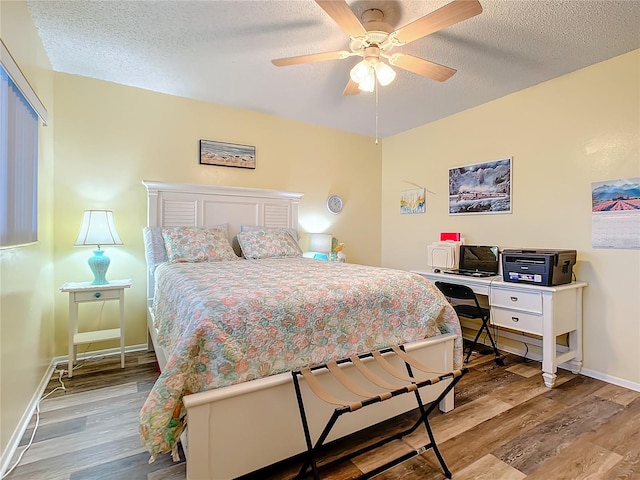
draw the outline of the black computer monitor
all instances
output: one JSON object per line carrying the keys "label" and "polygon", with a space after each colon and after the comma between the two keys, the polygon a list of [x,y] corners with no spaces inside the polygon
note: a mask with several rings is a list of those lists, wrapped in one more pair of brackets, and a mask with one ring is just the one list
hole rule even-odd
{"label": "black computer monitor", "polygon": [[499,248],[496,246],[461,245],[460,250],[459,270],[487,272],[489,273],[498,274],[499,259]]}

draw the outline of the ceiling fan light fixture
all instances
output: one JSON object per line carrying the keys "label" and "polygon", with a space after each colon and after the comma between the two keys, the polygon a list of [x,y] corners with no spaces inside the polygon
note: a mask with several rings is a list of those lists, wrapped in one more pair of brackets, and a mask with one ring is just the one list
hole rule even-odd
{"label": "ceiling fan light fixture", "polygon": [[390,84],[396,78],[396,73],[390,66],[383,62],[379,60],[374,66],[377,79],[382,86],[386,86]]}
{"label": "ceiling fan light fixture", "polygon": [[355,82],[359,84],[366,78],[370,75],[371,67],[368,61],[364,59],[358,63],[351,69],[350,74],[350,78]]}
{"label": "ceiling fan light fixture", "polygon": [[359,90],[366,92],[373,92],[375,87],[376,77],[373,68],[370,68],[367,76],[360,82],[358,86]]}

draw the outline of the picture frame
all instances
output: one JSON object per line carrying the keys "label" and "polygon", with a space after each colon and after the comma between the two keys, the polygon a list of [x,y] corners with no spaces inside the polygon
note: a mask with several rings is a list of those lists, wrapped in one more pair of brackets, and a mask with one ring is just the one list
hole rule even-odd
{"label": "picture frame", "polygon": [[200,158],[199,163],[203,165],[218,166],[252,169],[256,169],[256,151],[255,146],[243,145],[239,144],[215,141],[200,139]]}
{"label": "picture frame", "polygon": [[426,196],[425,188],[420,188],[400,192],[400,214],[410,214],[425,213],[426,207],[425,194]]}
{"label": "picture frame", "polygon": [[512,212],[512,157],[462,166],[449,169],[449,215],[476,214],[495,214]]}

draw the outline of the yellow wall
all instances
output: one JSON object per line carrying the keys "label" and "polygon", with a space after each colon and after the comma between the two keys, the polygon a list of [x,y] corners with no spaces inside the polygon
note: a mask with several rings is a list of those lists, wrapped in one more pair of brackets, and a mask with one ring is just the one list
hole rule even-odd
{"label": "yellow wall", "polygon": [[39,128],[38,244],[0,250],[0,451],[4,451],[11,437],[44,375],[53,355],[53,307],[54,291],[52,262],[53,238],[53,76],[48,60],[24,2],[4,2],[0,3],[0,36],[31,85],[49,112],[49,126]]}
{"label": "yellow wall", "polygon": [[[168,181],[253,187],[304,192],[300,207],[300,231],[329,232],[343,242],[350,262],[380,265],[381,149],[371,138],[252,112],[210,104],[66,74],[56,74],[55,197],[55,285],[70,281],[88,281],[92,277],[86,262],[91,249],[73,247],[84,209],[103,208],[113,209],[116,225],[125,246],[104,248],[111,261],[107,279],[132,278],[135,286],[126,292],[127,345],[145,343],[145,312],[146,282],[142,230],[146,222],[146,192],[141,180]],[[253,170],[203,165],[199,163],[199,139],[216,140],[257,146],[257,168]],[[67,342],[67,297],[59,292],[56,296],[56,355],[65,355]],[[82,305],[85,312],[79,328],[95,328],[101,320],[98,305]],[[326,211],[325,202],[330,193],[342,194],[345,206],[341,214],[335,216]],[[116,305],[109,301],[102,313],[101,327],[111,328],[117,324]],[[90,351],[115,345],[105,343],[90,346]]]}
{"label": "yellow wall", "polygon": [[[383,265],[408,269],[423,269],[427,267],[426,245],[438,239],[440,231],[460,231],[470,244],[493,244],[505,246],[578,250],[577,278],[589,283],[584,299],[584,369],[598,374],[640,384],[640,251],[591,248],[591,182],[640,177],[640,49],[450,117],[386,139],[383,146],[382,218],[383,222]],[[448,216],[448,168],[499,159],[513,157],[512,214]],[[426,186],[426,214],[399,215],[399,191],[414,188],[403,180]]]}

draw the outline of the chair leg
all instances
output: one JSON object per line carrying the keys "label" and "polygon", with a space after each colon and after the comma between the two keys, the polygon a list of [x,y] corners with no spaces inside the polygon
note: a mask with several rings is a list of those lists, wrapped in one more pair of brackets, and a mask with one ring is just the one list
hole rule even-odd
{"label": "chair leg", "polygon": [[484,329],[486,331],[491,343],[494,352],[496,365],[497,364],[503,367],[504,363],[504,362],[499,353],[496,345],[492,337],[488,324],[488,317],[487,319],[483,319],[483,323],[481,327],[480,332]]}
{"label": "chair leg", "polygon": [[464,361],[464,363],[468,363],[470,357],[474,348],[477,344],[477,342],[482,332],[482,331],[486,324],[486,320],[483,320],[483,324],[479,330],[478,331],[472,344],[469,349],[468,353]]}

